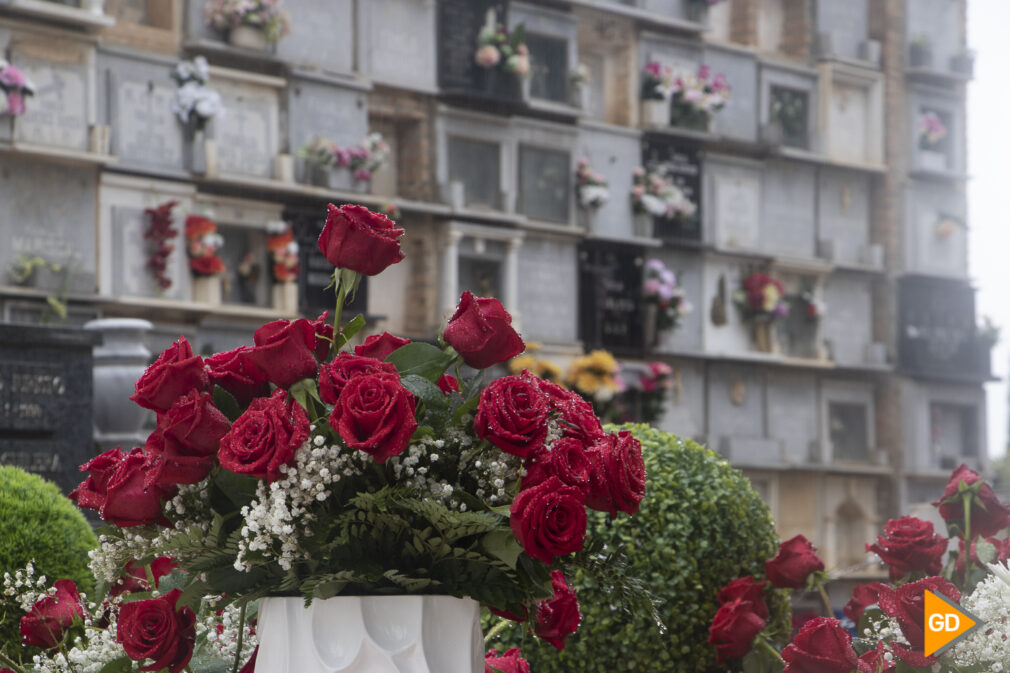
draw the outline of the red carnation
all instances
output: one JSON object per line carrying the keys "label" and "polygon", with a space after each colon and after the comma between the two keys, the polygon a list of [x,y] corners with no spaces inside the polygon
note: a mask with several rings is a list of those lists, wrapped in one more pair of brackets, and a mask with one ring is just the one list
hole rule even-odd
{"label": "red carnation", "polygon": [[368,276],[377,275],[389,266],[402,260],[404,255],[400,248],[400,239],[406,232],[385,216],[358,205],[346,205],[339,207],[329,203],[327,219],[318,241],[319,249],[331,264],[340,269],[349,269]]}

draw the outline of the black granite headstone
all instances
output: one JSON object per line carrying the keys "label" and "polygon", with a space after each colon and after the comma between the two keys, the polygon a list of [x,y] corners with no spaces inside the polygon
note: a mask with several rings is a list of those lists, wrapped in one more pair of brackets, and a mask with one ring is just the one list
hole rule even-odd
{"label": "black granite headstone", "polygon": [[[305,315],[314,317],[328,310],[332,314],[336,299],[334,289],[329,287],[334,267],[329,262],[318,248],[318,238],[325,221],[325,210],[299,211],[287,211],[283,218],[292,225],[295,238],[299,246],[300,271],[298,280],[299,292],[299,311]],[[358,313],[364,313],[367,303],[368,277],[362,277],[355,299],[345,304],[343,312],[343,317],[345,321]]]}
{"label": "black granite headstone", "polygon": [[605,242],[586,241],[579,247],[579,309],[580,338],[588,348],[604,348],[626,356],[640,354],[645,350],[642,305],[642,288],[645,251],[641,247]]}
{"label": "black granite headstone", "polygon": [[928,378],[977,380],[989,377],[987,347],[977,334],[975,324],[975,289],[963,281],[913,276],[908,276],[898,280],[899,312],[899,360],[902,371],[913,376]]}
{"label": "black granite headstone", "polygon": [[101,342],[101,335],[91,331],[12,324],[0,324],[0,464],[14,465],[53,481],[67,494],[82,480],[78,467],[94,455],[92,414],[93,376],[92,347]]}
{"label": "black granite headstone", "polygon": [[643,141],[643,164],[648,170],[657,172],[671,180],[697,208],[693,216],[672,218],[655,217],[654,234],[659,239],[675,239],[700,242],[702,238],[701,226],[702,218],[702,151],[696,147],[682,143],[674,142],[664,137],[651,136]]}
{"label": "black granite headstone", "polygon": [[514,101],[520,97],[519,78],[499,67],[483,68],[475,63],[478,36],[485,23],[488,10],[494,9],[498,24],[507,25],[507,3],[502,0],[441,0],[439,4],[438,23],[438,39],[439,86],[446,94],[493,100]]}

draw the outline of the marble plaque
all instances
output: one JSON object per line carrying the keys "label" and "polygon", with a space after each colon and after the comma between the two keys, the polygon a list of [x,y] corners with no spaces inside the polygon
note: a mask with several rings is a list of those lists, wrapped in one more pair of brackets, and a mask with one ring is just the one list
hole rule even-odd
{"label": "marble plaque", "polygon": [[544,239],[527,239],[523,243],[519,253],[518,300],[524,335],[529,339],[545,341],[551,343],[568,343],[575,340],[577,323],[576,306],[572,300],[577,294],[578,275],[576,265],[576,254],[574,246],[569,243]]}
{"label": "marble plaque", "polygon": [[752,177],[715,175],[713,179],[713,187],[715,202],[715,223],[718,246],[728,248],[756,248],[758,244],[760,221],[760,179]]}
{"label": "marble plaque", "polygon": [[858,59],[860,45],[868,38],[868,0],[846,0],[842,3],[835,0],[817,0],[815,12],[817,33],[831,33],[834,55],[848,59]]}
{"label": "marble plaque", "polygon": [[227,112],[222,120],[214,120],[214,131],[217,144],[219,170],[224,174],[243,175],[259,178],[271,178],[273,159],[278,151],[278,141],[279,107],[277,90],[271,87],[229,81],[218,78],[213,85],[220,93]]}
{"label": "marble plaque", "polygon": [[815,172],[805,165],[791,162],[777,162],[768,164],[763,176],[761,205],[762,221],[775,224],[762,232],[763,249],[772,254],[800,257],[813,257],[815,250]]}
{"label": "marble plaque", "polygon": [[366,95],[360,91],[309,79],[292,78],[288,93],[288,112],[287,117],[289,142],[294,151],[310,142],[317,136],[327,138],[341,147],[359,146],[368,132]]}
{"label": "marble plaque", "polygon": [[88,149],[88,97],[87,76],[83,65],[59,64],[41,60],[20,58],[17,64],[36,86],[36,94],[27,99],[28,112],[18,119],[16,126],[16,139],[20,142],[84,151]]}
{"label": "marble plaque", "polygon": [[360,7],[365,34],[362,38],[367,51],[365,58],[369,66],[371,77],[374,81],[412,88],[431,90],[436,87],[436,43],[429,37],[435,34],[435,3],[430,0],[371,0]]}
{"label": "marble plaque", "polygon": [[[291,15],[291,34],[278,42],[277,53],[280,58],[293,63],[336,72],[349,72],[353,71],[354,31],[354,6],[372,5],[375,0],[370,0],[366,3],[356,3],[345,0],[322,2],[318,0],[284,0],[283,9]],[[401,41],[404,34],[391,32],[386,35],[395,35],[395,39],[385,38],[381,42],[385,45]],[[430,32],[421,31],[415,25],[412,31],[430,42]],[[372,39],[364,43],[369,45]]]}
{"label": "marble plaque", "polygon": [[180,209],[175,209],[175,227],[180,233],[173,243],[175,248],[169,257],[166,273],[173,283],[167,290],[160,290],[147,267],[147,261],[149,257],[148,244],[144,236],[149,222],[142,208],[113,206],[112,211],[112,254],[110,260],[115,260],[112,266],[112,290],[116,296],[151,296],[182,300],[188,297],[187,282],[189,272],[183,233],[183,218]]}
{"label": "marble plaque", "polygon": [[113,135],[113,151],[121,161],[149,165],[181,166],[183,160],[182,129],[171,108],[175,87],[170,81],[160,84],[137,81],[122,81],[114,88],[116,125]]}
{"label": "marble plaque", "polygon": [[843,85],[834,81],[831,96],[831,114],[834,124],[828,131],[831,135],[831,150],[832,158],[856,162],[866,162],[869,158],[868,136],[869,112],[868,89],[861,87]]}

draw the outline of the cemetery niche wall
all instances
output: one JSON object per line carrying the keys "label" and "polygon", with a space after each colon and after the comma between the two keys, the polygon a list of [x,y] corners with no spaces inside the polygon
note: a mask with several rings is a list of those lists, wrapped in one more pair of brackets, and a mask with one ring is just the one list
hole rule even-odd
{"label": "cemetery niche wall", "polygon": [[645,349],[641,297],[643,268],[646,251],[640,247],[609,242],[586,240],[579,247],[579,279],[578,294],[580,339],[587,348],[604,348],[618,355],[641,356]]}

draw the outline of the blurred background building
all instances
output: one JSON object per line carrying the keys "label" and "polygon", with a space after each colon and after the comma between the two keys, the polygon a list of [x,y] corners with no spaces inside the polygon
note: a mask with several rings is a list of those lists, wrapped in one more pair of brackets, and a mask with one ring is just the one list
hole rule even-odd
{"label": "blurred background building", "polygon": [[[674,367],[672,390],[658,426],[705,443],[744,470],[773,509],[783,538],[802,531],[819,547],[829,566],[857,578],[872,572],[862,548],[888,517],[933,497],[958,463],[985,466],[984,382],[989,378],[990,334],[977,327],[967,263],[965,86],[971,77],[963,0],[283,0],[291,31],[273,46],[254,30],[221,30],[207,23],[206,0],[3,0],[0,4],[0,46],[35,87],[24,114],[0,116],[0,317],[10,323],[140,317],[154,323],[146,341],[156,354],[183,333],[204,354],[251,343],[253,329],[267,320],[316,315],[332,307],[328,264],[314,245],[330,201],[399,212],[408,259],[368,282],[355,301],[376,330],[432,340],[464,289],[501,298],[541,357],[562,369],[587,350],[607,349],[630,375],[656,360]],[[207,83],[226,111],[201,128],[174,108],[205,93],[181,96],[179,62],[201,56],[210,63]],[[676,275],[676,294],[694,307],[665,330],[644,280],[655,259]],[[188,254],[208,243],[226,269],[217,275],[195,275]],[[0,448],[12,451],[30,440],[5,433],[20,412],[0,404]],[[285,225],[299,245],[294,283],[274,263],[284,265]],[[580,161],[589,183],[605,182],[609,198],[578,187]],[[744,280],[768,306],[737,305]],[[170,221],[145,211],[175,201]]]}

